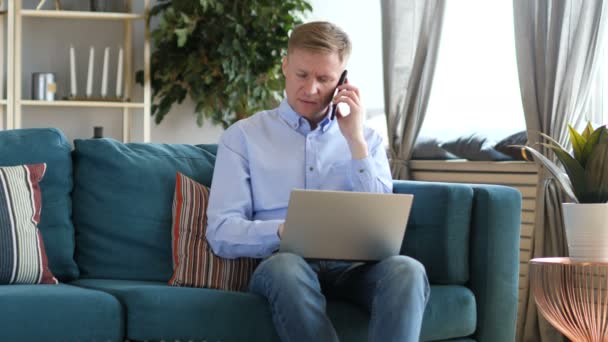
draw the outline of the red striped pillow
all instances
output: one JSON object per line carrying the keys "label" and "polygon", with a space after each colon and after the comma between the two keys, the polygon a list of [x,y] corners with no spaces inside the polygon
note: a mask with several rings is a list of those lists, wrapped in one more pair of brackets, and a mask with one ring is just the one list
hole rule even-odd
{"label": "red striped pillow", "polygon": [[206,213],[209,195],[209,189],[205,186],[178,172],[176,176],[176,185],[173,206],[172,243],[174,272],[168,284],[174,286],[197,287],[217,289],[232,291],[246,291],[250,277],[260,260],[250,258],[224,259],[214,254],[205,237],[206,233],[207,220]]}
{"label": "red striped pillow", "polygon": [[41,203],[41,194],[39,184],[46,170],[46,164],[36,164],[7,167],[0,167],[0,284],[58,284],[57,280],[50,271],[43,241],[37,225],[40,219]]}

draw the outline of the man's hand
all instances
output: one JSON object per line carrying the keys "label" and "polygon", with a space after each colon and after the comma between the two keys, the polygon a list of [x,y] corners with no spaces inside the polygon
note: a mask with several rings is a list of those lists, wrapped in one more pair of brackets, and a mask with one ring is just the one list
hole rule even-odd
{"label": "man's hand", "polygon": [[338,87],[338,92],[332,101],[334,104],[343,103],[347,104],[350,108],[350,114],[343,116],[339,108],[336,115],[341,132],[347,141],[353,159],[362,159],[368,156],[368,147],[363,134],[363,123],[365,119],[365,113],[360,98],[359,89],[351,84],[346,83]]}
{"label": "man's hand", "polygon": [[281,239],[283,234],[284,228],[284,223],[281,223],[279,226],[277,234],[278,234],[279,238],[280,239]]}

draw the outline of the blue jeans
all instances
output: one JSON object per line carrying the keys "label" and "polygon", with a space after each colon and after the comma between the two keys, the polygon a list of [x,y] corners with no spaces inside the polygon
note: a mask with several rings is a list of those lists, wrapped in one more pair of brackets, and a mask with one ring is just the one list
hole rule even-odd
{"label": "blue jeans", "polygon": [[326,313],[326,302],[325,295],[345,299],[367,309],[371,314],[368,341],[391,341],[418,342],[423,316],[430,290],[424,266],[416,260],[406,256],[394,256],[376,263],[365,264],[336,261],[308,261],[297,255],[289,253],[279,253],[268,258],[259,265],[253,275],[249,285],[250,291],[266,298],[270,303],[273,321],[278,335],[283,342],[306,341],[339,341],[336,332]]}

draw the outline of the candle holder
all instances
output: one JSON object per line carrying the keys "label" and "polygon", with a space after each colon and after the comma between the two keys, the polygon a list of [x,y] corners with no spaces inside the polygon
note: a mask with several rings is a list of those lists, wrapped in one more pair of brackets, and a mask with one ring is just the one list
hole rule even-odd
{"label": "candle holder", "polygon": [[[86,89],[83,96],[79,94],[77,83],[76,70],[76,53],[74,45],[70,45],[69,50],[69,72],[70,86],[68,99],[78,98],[79,99],[90,99],[94,98],[93,91],[94,78],[95,60],[95,49],[92,45],[89,49],[86,82]],[[110,102],[115,100],[124,101],[123,90],[123,74],[124,70],[123,61],[123,48],[119,46],[118,51],[116,71],[116,87],[114,95],[110,95],[108,91],[109,77],[109,71],[110,47],[103,48],[103,57],[100,98],[104,99],[108,98]]]}
{"label": "candle holder", "polygon": [[49,72],[34,72],[32,75],[32,100],[49,101],[54,101],[57,88],[55,81],[55,73]]}

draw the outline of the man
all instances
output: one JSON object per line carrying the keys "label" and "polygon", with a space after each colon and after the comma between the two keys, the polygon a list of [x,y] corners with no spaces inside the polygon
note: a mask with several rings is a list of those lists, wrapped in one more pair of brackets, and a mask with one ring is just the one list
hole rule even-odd
{"label": "man", "polygon": [[[347,299],[371,311],[369,341],[418,341],[423,313],[430,291],[424,267],[414,259],[404,256],[391,257],[376,263],[367,264],[332,261],[308,261],[297,255],[286,253],[273,254],[279,248],[290,192],[295,188],[392,193],[392,179],[381,137],[374,131],[363,126],[364,114],[359,89],[349,83],[339,86],[335,98],[334,91],[352,48],[347,34],[333,24],[325,22],[313,22],[297,26],[290,36],[287,56],[283,58],[282,68],[286,83],[286,99],[275,109],[258,113],[231,126],[223,135],[219,144],[208,211],[207,239],[217,255],[228,258],[245,257],[266,258],[251,276],[250,291],[265,297],[269,301],[276,330],[282,341],[338,341],[336,332],[327,316],[325,295]],[[339,110],[335,119],[331,119],[331,104],[344,103],[350,107],[349,116]]]}

